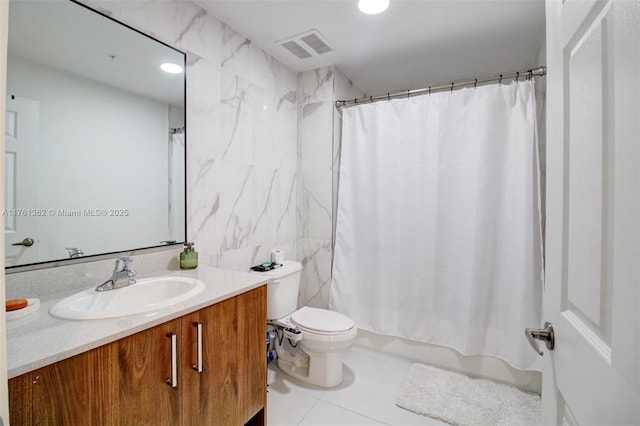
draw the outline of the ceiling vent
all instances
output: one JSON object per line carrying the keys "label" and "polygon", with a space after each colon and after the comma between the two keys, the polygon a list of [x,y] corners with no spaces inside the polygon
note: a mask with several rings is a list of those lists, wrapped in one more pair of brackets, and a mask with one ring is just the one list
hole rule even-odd
{"label": "ceiling vent", "polygon": [[320,33],[315,28],[301,34],[278,41],[277,43],[299,58],[303,59],[324,54],[334,50]]}

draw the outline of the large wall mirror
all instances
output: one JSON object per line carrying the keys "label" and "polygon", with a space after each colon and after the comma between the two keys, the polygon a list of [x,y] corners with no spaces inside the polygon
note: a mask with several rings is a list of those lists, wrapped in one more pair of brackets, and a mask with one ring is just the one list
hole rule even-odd
{"label": "large wall mirror", "polygon": [[[73,1],[67,0],[11,0],[9,15],[5,165],[5,264],[8,271],[25,265],[42,266],[50,262],[180,243],[186,240],[185,199],[185,54]],[[166,62],[180,67],[172,73],[163,71],[160,66]]]}

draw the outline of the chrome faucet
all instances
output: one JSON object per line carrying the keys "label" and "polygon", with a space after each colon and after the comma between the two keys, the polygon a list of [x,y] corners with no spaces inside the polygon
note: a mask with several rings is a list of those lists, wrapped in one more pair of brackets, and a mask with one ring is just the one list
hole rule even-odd
{"label": "chrome faucet", "polygon": [[[95,291],[105,291],[123,287],[127,285],[132,285],[136,283],[136,272],[130,269],[129,266],[133,261],[133,259],[129,257],[122,257],[117,259],[113,273],[111,278],[96,287]],[[118,286],[118,282],[124,279],[127,279],[127,283],[123,285]]]}

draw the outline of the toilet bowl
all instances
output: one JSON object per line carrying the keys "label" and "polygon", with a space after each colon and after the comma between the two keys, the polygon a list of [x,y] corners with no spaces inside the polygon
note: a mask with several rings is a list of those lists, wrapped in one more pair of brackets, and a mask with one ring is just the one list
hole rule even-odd
{"label": "toilet bowl", "polygon": [[272,280],[267,286],[267,319],[269,324],[274,327],[278,336],[276,340],[277,365],[280,370],[304,382],[321,387],[332,387],[342,383],[343,377],[342,352],[353,343],[357,335],[357,329],[354,322],[346,315],[325,309],[306,307],[297,308],[297,302],[302,265],[294,261],[283,261],[282,267],[268,271],[258,273],[268,275]]}
{"label": "toilet bowl", "polygon": [[342,351],[351,346],[357,336],[357,329],[353,321],[345,315],[330,310],[307,307],[303,307],[288,316],[275,322],[286,328],[294,328],[301,331],[302,338],[295,348],[296,350],[293,355],[282,347],[288,342],[276,342],[278,356],[277,365],[282,371],[307,383],[326,388],[333,387],[341,383],[343,379]]}

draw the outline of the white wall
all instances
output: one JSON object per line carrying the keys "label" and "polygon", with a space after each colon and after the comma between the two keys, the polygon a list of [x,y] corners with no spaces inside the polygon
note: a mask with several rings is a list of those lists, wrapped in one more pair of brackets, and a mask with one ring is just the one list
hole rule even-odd
{"label": "white wall", "polygon": [[[4,424],[8,424],[8,398],[7,375],[6,332],[6,318],[5,311],[1,309],[0,314],[0,425]],[[0,70],[6,69],[6,65],[8,26],[8,6],[9,2],[4,1],[0,3]],[[6,87],[6,72],[0,73],[0,93],[2,96],[0,99],[0,121],[0,147],[4,153],[5,118],[5,108],[6,98],[4,95]],[[0,209],[4,208],[4,160],[0,164]],[[5,305],[5,279],[4,274],[0,277],[0,306]],[[4,269],[4,234],[0,232],[0,268]]]}
{"label": "white wall", "polygon": [[[37,151],[37,163],[31,166],[38,177],[37,182],[39,205],[19,207],[28,208],[77,210],[92,209],[128,209],[127,217],[110,216],[106,217],[48,215],[39,221],[39,252],[44,260],[68,258],[66,247],[79,247],[87,254],[110,252],[123,247],[130,248],[158,245],[166,233],[168,193],[168,105],[51,68],[14,56],[9,56],[7,75],[7,94],[34,100],[40,103],[39,136]],[[105,190],[96,191],[89,188],[100,188]]]}
{"label": "white wall", "polygon": [[[542,224],[543,238],[545,234],[546,224],[545,211],[546,213],[546,78],[539,78],[535,80],[536,115],[538,127],[539,152],[541,175],[540,183],[542,196],[541,197]],[[538,65],[546,65],[546,34],[543,33],[541,44],[537,53],[535,63]]]}

